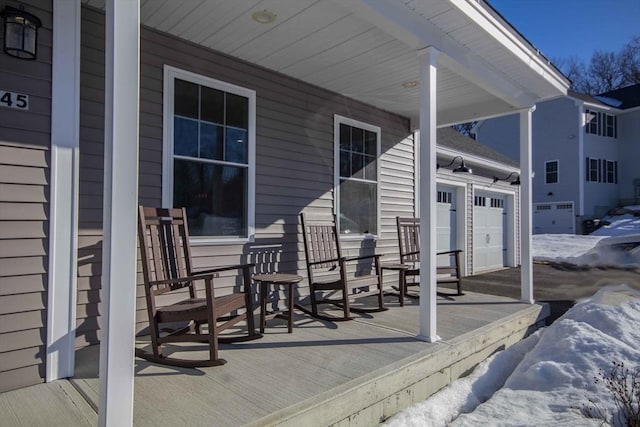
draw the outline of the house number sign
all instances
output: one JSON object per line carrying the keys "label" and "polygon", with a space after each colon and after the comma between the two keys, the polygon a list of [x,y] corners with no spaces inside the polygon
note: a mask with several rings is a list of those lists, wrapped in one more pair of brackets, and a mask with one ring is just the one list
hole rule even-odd
{"label": "house number sign", "polygon": [[16,93],[2,90],[0,90],[0,106],[4,107],[13,108],[24,110],[29,110],[29,96],[25,94]]}

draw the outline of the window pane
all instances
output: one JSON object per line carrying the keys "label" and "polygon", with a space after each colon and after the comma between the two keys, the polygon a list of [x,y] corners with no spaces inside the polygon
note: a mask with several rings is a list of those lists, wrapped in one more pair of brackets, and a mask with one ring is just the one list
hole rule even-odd
{"label": "window pane", "polygon": [[208,159],[221,160],[223,159],[223,127],[201,122],[200,127],[200,157]]}
{"label": "window pane", "polygon": [[247,150],[248,144],[247,135],[247,131],[245,130],[231,128],[227,128],[226,131],[225,154],[225,160],[230,162],[247,164]]}
{"label": "window pane", "polygon": [[356,234],[377,233],[377,214],[376,210],[377,196],[377,185],[349,180],[341,180],[340,187],[340,233],[347,234]]}
{"label": "window pane", "polygon": [[198,121],[181,118],[176,117],[174,119],[174,154],[177,155],[196,157],[198,156]]}
{"label": "window pane", "polygon": [[339,172],[341,177],[351,177],[351,172],[350,151],[340,150],[340,172]]}
{"label": "window pane", "polygon": [[203,86],[201,88],[201,120],[208,121],[219,124],[224,124],[224,92]]}
{"label": "window pane", "polygon": [[187,207],[190,232],[191,236],[246,236],[247,232],[247,179],[246,168],[231,167],[176,159],[174,163],[174,207]]}
{"label": "window pane", "polygon": [[546,163],[548,173],[549,172],[553,172],[557,171],[557,162],[548,162],[550,163]]}
{"label": "window pane", "polygon": [[365,166],[365,174],[364,178],[368,180],[378,181],[377,180],[377,170],[376,157],[374,156],[364,156]]}
{"label": "window pane", "polygon": [[344,124],[340,124],[340,148],[346,150],[350,150],[351,148],[351,127]]}
{"label": "window pane", "polygon": [[364,169],[363,171],[364,163],[364,155],[356,153],[351,153],[351,157],[352,177],[358,178],[360,179],[364,179]]}
{"label": "window pane", "polygon": [[359,153],[364,153],[364,130],[356,127],[352,127],[352,134],[351,138],[352,146],[352,151]]}
{"label": "window pane", "polygon": [[365,131],[365,153],[371,155],[377,156],[377,134],[374,132],[369,131]]}
{"label": "window pane", "polygon": [[226,93],[226,125],[244,129],[248,129],[248,98],[229,93]]}
{"label": "window pane", "polygon": [[183,80],[175,79],[174,86],[174,114],[198,119],[199,86],[195,84]]}

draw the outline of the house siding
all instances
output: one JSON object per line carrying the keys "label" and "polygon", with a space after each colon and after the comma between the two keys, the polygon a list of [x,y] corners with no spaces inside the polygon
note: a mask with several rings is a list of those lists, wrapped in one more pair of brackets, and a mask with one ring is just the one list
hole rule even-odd
{"label": "house siding", "polygon": [[23,61],[0,53],[0,89],[29,95],[29,110],[22,110],[0,107],[0,392],[42,382],[45,375],[46,310],[48,278],[47,274],[49,243],[49,205],[51,101],[52,6],[50,1],[21,1],[20,3],[9,1],[2,5],[17,7],[24,4],[25,10],[39,17],[43,24],[38,33],[37,60]]}
{"label": "house siding", "polygon": [[[364,104],[159,32],[142,27],[141,33],[140,146],[139,200],[143,204],[159,206],[162,202],[163,107],[163,68],[165,64],[256,91],[256,152],[255,241],[251,243],[197,245],[192,248],[195,268],[249,262],[257,263],[256,271],[296,272],[306,278],[303,246],[298,223],[298,213],[303,210],[310,215],[331,214],[334,206],[333,115],[337,114],[381,127],[380,193],[381,199],[380,234],[376,240],[345,241],[343,247],[347,253],[374,251],[397,257],[395,215],[413,215],[415,181],[413,139],[409,130],[409,120]],[[102,225],[103,77],[104,16],[101,12],[83,6],[82,21],[80,207],[78,324],[84,326],[77,341],[79,346],[98,342],[100,324],[97,307],[100,286]],[[146,325],[146,311],[139,267],[137,316],[138,330]],[[236,276],[227,276],[220,279],[216,286],[219,293],[229,292],[236,283]],[[308,293],[304,281],[298,290],[301,297]]]}
{"label": "house siding", "polygon": [[640,187],[640,170],[638,170],[637,162],[640,157],[640,111],[634,111],[618,115],[618,141],[620,152],[625,154],[619,156],[619,160],[618,169],[619,173],[618,180],[620,192],[621,204],[640,204],[640,195],[635,193],[636,184]]}

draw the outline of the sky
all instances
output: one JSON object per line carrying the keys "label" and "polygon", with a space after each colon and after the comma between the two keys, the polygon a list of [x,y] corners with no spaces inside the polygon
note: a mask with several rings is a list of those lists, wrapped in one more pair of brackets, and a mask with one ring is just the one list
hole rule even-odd
{"label": "sky", "polygon": [[487,0],[490,4],[526,38],[550,60],[575,56],[584,61],[587,66],[594,51],[598,50],[618,52],[635,35],[640,35],[640,0]]}
{"label": "sky", "polygon": [[[454,382],[425,401],[416,404],[397,414],[385,423],[385,427],[495,426],[555,426],[560,425],[601,426],[601,420],[585,418],[579,410],[589,404],[589,398],[606,414],[616,413],[611,393],[599,382],[593,380],[602,373],[608,374],[613,367],[612,361],[622,362],[629,368],[637,367],[640,356],[640,292],[622,284],[604,288],[595,295],[578,303],[550,326],[539,330],[531,336],[483,361],[470,375]],[[623,236],[630,238],[640,235],[640,218],[627,213],[606,217],[610,224],[599,229],[598,235],[533,235],[532,247],[533,258],[592,265],[604,260],[608,265],[626,266],[631,251],[611,251],[606,243],[608,239],[616,242]],[[635,265],[640,263],[640,254],[635,254]],[[631,206],[631,210],[639,210],[640,206]]]}

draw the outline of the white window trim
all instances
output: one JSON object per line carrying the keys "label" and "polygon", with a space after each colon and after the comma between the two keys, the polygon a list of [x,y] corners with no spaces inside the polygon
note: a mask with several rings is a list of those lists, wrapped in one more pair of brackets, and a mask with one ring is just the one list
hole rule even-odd
{"label": "white window trim", "polygon": [[[545,184],[559,184],[560,182],[559,178],[560,176],[559,171],[560,167],[560,163],[559,160],[551,160],[549,161],[545,161],[544,167],[545,173]],[[549,163],[553,163],[555,162],[556,164],[556,181],[554,182],[548,182],[547,179],[547,174],[548,176],[547,170],[547,166]]]}
{"label": "white window trim", "polygon": [[381,128],[376,126],[335,114],[334,115],[334,212],[336,219],[338,230],[340,230],[340,195],[339,191],[340,177],[340,124],[356,127],[376,133],[377,137],[376,146],[377,153],[376,158],[377,163],[376,168],[376,180],[377,184],[376,199],[376,229],[374,233],[364,234],[339,234],[341,240],[377,239],[380,235],[381,203],[380,189],[381,163]]}
{"label": "white window trim", "polygon": [[173,140],[174,82],[176,78],[242,96],[248,98],[249,102],[248,133],[248,156],[247,221],[247,237],[236,238],[207,236],[190,237],[190,242],[195,245],[203,244],[220,244],[253,242],[255,238],[255,190],[256,114],[256,91],[170,66],[164,65],[163,98],[163,145],[162,206],[167,207],[173,207],[173,183],[174,179],[173,170]]}

